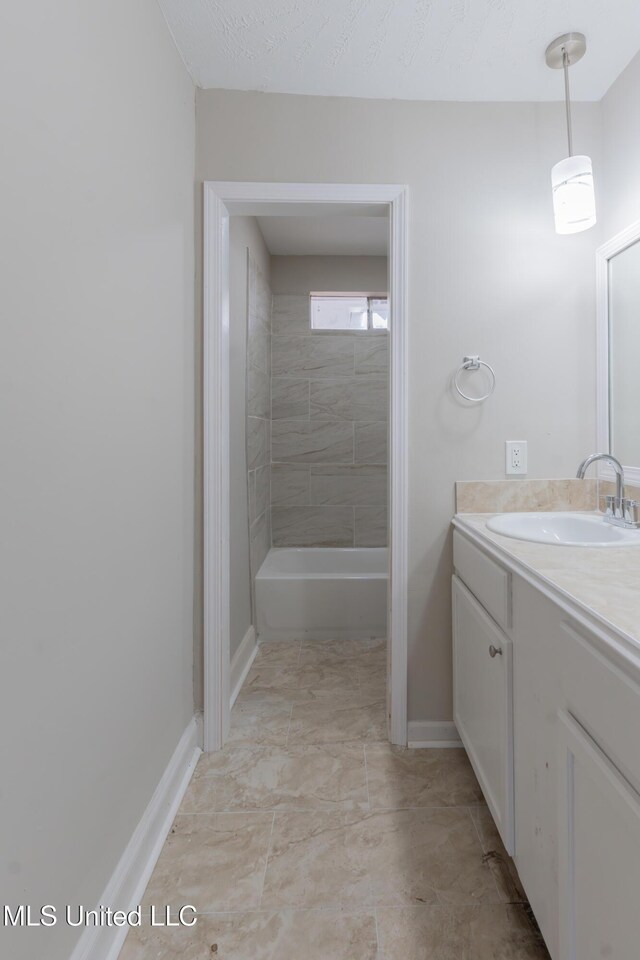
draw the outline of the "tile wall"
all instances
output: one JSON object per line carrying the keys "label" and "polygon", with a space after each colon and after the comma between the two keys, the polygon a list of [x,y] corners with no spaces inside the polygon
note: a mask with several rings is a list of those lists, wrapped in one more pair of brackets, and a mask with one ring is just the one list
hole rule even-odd
{"label": "tile wall", "polygon": [[340,547],[383,546],[387,545],[387,521],[389,334],[385,331],[349,333],[310,330],[308,296],[280,294],[273,296],[271,382],[271,533],[273,546]]}
{"label": "tile wall", "polygon": [[251,583],[253,604],[255,576],[271,545],[270,491],[271,483],[271,445],[270,441],[271,411],[271,314],[272,294],[266,279],[248,252],[247,339],[247,396],[246,400],[247,422],[247,455]]}

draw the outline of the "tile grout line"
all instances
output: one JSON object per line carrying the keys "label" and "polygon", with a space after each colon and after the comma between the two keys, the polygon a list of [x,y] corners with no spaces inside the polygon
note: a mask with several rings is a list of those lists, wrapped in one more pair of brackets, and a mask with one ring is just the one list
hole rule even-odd
{"label": "tile grout line", "polygon": [[[296,702],[292,700],[291,704],[288,727],[287,728],[287,733],[285,743],[286,750],[289,746],[289,738],[291,727],[293,710]],[[296,663],[296,668],[299,672],[301,666],[302,648],[303,643],[302,638],[299,642],[298,655]]]}
{"label": "tile grout line", "polygon": [[271,850],[273,835],[276,812],[274,809],[272,816],[271,828],[265,861],[265,865],[261,884],[260,897],[258,903],[258,908],[261,909],[267,872]]}
{"label": "tile grout line", "polygon": [[[353,801],[354,806],[339,806],[336,802],[324,807],[302,806],[273,806],[266,808],[249,808],[240,806],[213,810],[205,812],[181,812],[178,816],[183,817],[197,818],[202,817],[247,815],[248,816],[284,814],[318,814],[333,813],[350,814],[367,813],[357,801]],[[383,810],[375,812],[396,812]]]}
{"label": "tile grout line", "polygon": [[[354,665],[355,676],[356,680],[356,687],[359,694],[362,690],[362,687],[359,667],[357,661]],[[354,508],[354,522],[355,520],[355,506]]]}
{"label": "tile grout line", "polygon": [[[345,916],[360,916],[366,914],[373,914],[376,908],[372,905],[366,904],[356,905],[345,910],[341,906],[323,905],[309,907],[293,906],[284,906],[274,910],[257,908],[253,909],[217,910],[206,910],[198,911],[198,916],[218,917],[237,916],[252,914],[261,914],[275,912],[288,912],[300,914],[329,914]],[[384,909],[402,910],[405,905],[392,904],[383,906]]]}
{"label": "tile grout line", "polygon": [[[480,846],[482,853],[482,861],[485,863],[484,857],[487,852],[485,849],[485,845],[481,835],[479,827],[471,812],[471,806],[467,805],[465,808],[475,830]],[[504,904],[505,902],[503,896],[493,869],[487,864],[488,868],[498,896],[499,903]]]}
{"label": "tile grout line", "polygon": [[376,904],[373,904],[373,911],[375,928],[376,938],[376,948],[377,952],[376,956],[376,960],[383,960],[381,952],[381,948],[379,932],[378,918],[378,914],[377,912],[378,908]]}
{"label": "tile grout line", "polygon": [[285,740],[284,749],[288,749],[289,745],[289,738],[291,727],[293,710],[294,708],[294,702],[292,702],[290,707],[289,718]]}
{"label": "tile grout line", "polygon": [[485,846],[483,839],[478,826],[475,819],[472,815],[471,811],[472,809],[471,805],[466,805],[465,809],[466,808],[481,846],[483,854],[486,853]]}
{"label": "tile grout line", "polygon": [[[337,914],[347,917],[353,917],[365,915],[373,915],[376,908],[367,904],[357,905],[343,910],[341,906],[323,905],[316,907],[279,907],[274,910],[268,907],[259,907],[249,910],[198,910],[198,917],[227,917],[242,916],[255,913],[318,913]],[[386,910],[402,910],[402,904],[391,904],[382,908]]]}
{"label": "tile grout line", "polygon": [[368,774],[367,757],[366,742],[363,742],[362,746],[363,748],[364,762],[365,778],[367,794],[367,801],[369,812],[371,812],[371,800],[369,782]]}
{"label": "tile grout line", "polygon": [[[281,813],[335,813],[354,814],[362,812],[356,800],[353,807],[339,806],[334,803],[327,807],[293,806],[283,806],[263,808],[234,807],[217,810],[194,812],[180,812],[175,816],[186,817],[201,817],[235,815],[240,814],[261,815]],[[450,811],[463,808],[459,805],[432,804],[421,806],[395,806],[389,807],[381,806],[365,812],[379,815],[409,812],[434,811]],[[362,746],[364,741],[347,741],[327,742],[301,744],[300,746],[313,746],[325,748]],[[385,743],[385,741],[367,741],[367,743]],[[500,903],[506,902],[501,899]]]}

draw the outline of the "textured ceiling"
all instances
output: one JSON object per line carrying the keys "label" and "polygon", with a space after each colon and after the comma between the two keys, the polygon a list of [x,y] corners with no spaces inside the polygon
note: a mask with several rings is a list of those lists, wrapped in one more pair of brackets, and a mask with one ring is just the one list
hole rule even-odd
{"label": "textured ceiling", "polygon": [[339,96],[440,100],[555,100],[563,98],[562,76],[544,64],[544,48],[556,35],[573,30],[587,34],[587,56],[571,70],[572,95],[579,100],[599,100],[640,47],[640,2],[636,0],[159,0],[176,43],[194,80],[200,87]]}
{"label": "textured ceiling", "polygon": [[387,217],[331,216],[259,216],[258,222],[269,252],[275,255],[359,255],[386,256],[389,225]]}

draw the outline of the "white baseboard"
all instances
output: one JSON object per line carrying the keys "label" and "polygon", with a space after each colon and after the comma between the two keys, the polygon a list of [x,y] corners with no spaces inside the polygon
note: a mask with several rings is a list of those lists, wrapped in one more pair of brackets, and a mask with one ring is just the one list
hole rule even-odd
{"label": "white baseboard", "polygon": [[463,746],[457,730],[453,721],[408,721],[408,747],[413,748],[457,748]]}
{"label": "white baseboard", "polygon": [[232,659],[230,667],[230,682],[231,696],[230,701],[232,707],[234,704],[249,670],[257,653],[257,645],[255,628],[251,625],[247,631]]}
{"label": "white baseboard", "polygon": [[194,720],[196,725],[197,737],[197,741],[196,745],[203,751],[204,733],[204,716],[202,711],[198,711],[194,716]]}
{"label": "white baseboard", "polygon": [[332,639],[340,640],[355,639],[371,639],[385,636],[385,630],[378,626],[373,625],[363,628],[316,628],[306,629],[302,628],[288,629],[273,629],[265,628],[260,630],[257,638],[261,641],[285,641],[301,639],[319,640]]}
{"label": "white baseboard", "polygon": [[[117,909],[131,910],[139,904],[201,753],[198,743],[197,723],[195,716],[187,726],[161,778],[102,895],[99,904]],[[86,926],[69,960],[117,960],[129,928],[112,926]]]}

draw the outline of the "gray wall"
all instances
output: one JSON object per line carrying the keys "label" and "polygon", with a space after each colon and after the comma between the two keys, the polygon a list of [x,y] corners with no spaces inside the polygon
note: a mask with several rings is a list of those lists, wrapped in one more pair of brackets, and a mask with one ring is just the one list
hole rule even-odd
{"label": "gray wall", "polygon": [[[3,738],[0,885],[5,903],[96,905],[193,712],[192,686],[194,477],[194,386],[193,253],[194,91],[155,0],[98,0],[88,3],[38,1],[3,6],[0,39],[1,128],[0,175],[0,258],[2,495],[1,712]],[[55,928],[2,931],[3,955],[16,960],[68,958],[80,931],[60,923]]]}
{"label": "gray wall", "polygon": [[274,546],[328,547],[381,546],[387,545],[388,405],[389,356],[387,331],[365,331],[355,334],[310,330],[309,297],[310,290],[381,292],[387,290],[387,269],[385,257],[305,257],[274,257],[274,271],[280,292],[273,299],[272,376],[272,456],[271,501],[272,538]]}
{"label": "gray wall", "polygon": [[270,274],[271,259],[255,217],[230,217],[230,224],[230,423],[230,655],[234,655],[252,623],[246,438],[246,389],[248,294],[248,255],[252,258],[268,281]]}
{"label": "gray wall", "polygon": [[601,226],[603,241],[608,239],[640,218],[640,53],[631,62],[612,86],[602,101],[603,137],[603,176],[598,178],[595,170],[598,219]]}
{"label": "gray wall", "polygon": [[[504,440],[528,439],[530,477],[569,477],[595,442],[595,388],[594,250],[600,238],[596,230],[568,237],[555,235],[550,190],[550,169],[566,149],[563,103],[430,103],[311,97],[207,90],[198,92],[196,179],[406,183],[409,187],[409,474],[409,719],[447,719],[451,718],[450,520],[454,510],[454,480],[504,478]],[[495,395],[484,406],[467,410],[451,393],[450,378],[465,353],[477,353],[494,365],[498,377]],[[600,104],[575,104],[573,113],[575,149],[591,154],[596,170],[601,164]],[[372,130],[385,129],[385,150],[363,150]]]}

